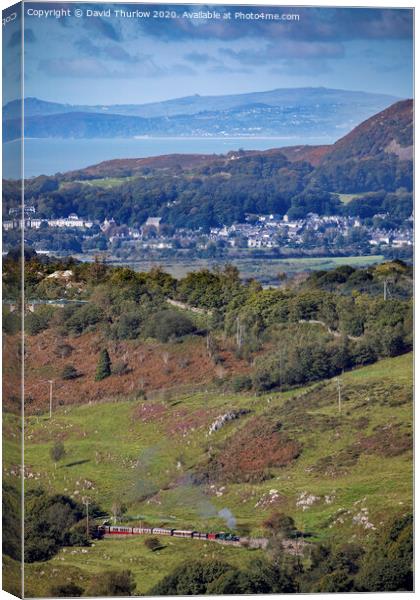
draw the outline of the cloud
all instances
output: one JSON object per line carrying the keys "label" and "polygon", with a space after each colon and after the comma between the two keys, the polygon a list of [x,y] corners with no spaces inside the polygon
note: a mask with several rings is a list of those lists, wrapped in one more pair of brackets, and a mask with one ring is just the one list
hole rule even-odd
{"label": "cloud", "polygon": [[207,64],[209,63],[220,62],[212,56],[208,54],[199,52],[191,52],[184,55],[184,59],[188,61],[198,65],[201,64]]}
{"label": "cloud", "polygon": [[333,72],[330,64],[326,61],[321,59],[316,61],[312,60],[292,60],[286,61],[268,70],[271,75],[276,75],[292,77],[308,77],[312,76],[317,77],[324,74]]}
{"label": "cloud", "polygon": [[[113,41],[122,41],[122,36],[120,32],[116,28],[113,24],[99,17],[94,18],[89,18],[83,19],[83,23],[86,28],[99,34],[104,37]],[[96,11],[100,8],[96,7]]]}
{"label": "cloud", "polygon": [[252,70],[244,67],[231,67],[220,63],[220,64],[212,66],[206,71],[216,74],[249,74],[253,72]]}
{"label": "cloud", "polygon": [[[345,41],[365,39],[404,39],[411,38],[413,34],[413,10],[403,9],[306,7],[257,7],[204,6],[194,7],[194,11],[216,10],[220,12],[241,12],[245,13],[266,12],[281,14],[290,13],[299,15],[299,21],[240,20],[232,19],[226,20],[196,19],[156,20],[138,23],[145,34],[168,41],[183,41],[187,39],[205,39],[234,40],[243,38],[296,39],[307,41]],[[178,6],[177,12],[192,11],[192,7]],[[161,10],[166,7],[159,6]]]}
{"label": "cloud", "polygon": [[83,37],[75,42],[75,46],[79,52],[87,56],[96,57],[101,57],[103,58],[126,63],[133,64],[145,58],[150,58],[150,55],[132,55],[128,52],[119,44],[110,44],[108,43],[103,46],[93,43],[89,38]]}
{"label": "cloud", "polygon": [[250,69],[236,66],[232,67],[225,64],[219,59],[207,53],[199,52],[191,52],[184,55],[184,59],[192,63],[197,66],[206,67],[206,72],[208,73],[224,75],[229,74],[247,74],[251,72]]}
{"label": "cloud", "polygon": [[302,59],[306,60],[340,58],[344,57],[345,53],[344,45],[337,43],[325,42],[295,42],[284,40],[276,44],[270,43],[264,47],[259,49],[244,49],[236,51],[230,48],[222,48],[218,51],[225,56],[244,65],[258,65],[265,64],[269,66],[278,61],[286,59],[291,60]]}
{"label": "cloud", "polygon": [[143,56],[144,57],[133,65],[122,65],[112,66],[108,61],[104,61],[93,57],[45,59],[40,61],[38,68],[51,77],[60,78],[122,79],[145,78],[157,78],[170,76],[175,72],[182,76],[189,76],[197,73],[187,65],[180,64],[176,64],[163,68],[158,65],[149,57]]}
{"label": "cloud", "polygon": [[[16,47],[21,44],[22,36],[21,31],[15,31],[11,36],[7,46],[10,48]],[[25,43],[36,43],[36,37],[32,29],[26,27],[24,31]]]}

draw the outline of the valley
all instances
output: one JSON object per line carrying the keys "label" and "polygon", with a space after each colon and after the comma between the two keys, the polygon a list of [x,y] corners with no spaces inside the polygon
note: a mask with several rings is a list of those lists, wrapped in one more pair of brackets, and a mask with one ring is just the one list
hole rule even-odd
{"label": "valley", "polygon": [[[330,270],[313,270],[309,276],[287,280],[282,289],[264,288],[254,279],[242,281],[235,266],[190,272],[177,280],[157,267],[143,273],[101,262],[57,261],[28,254],[25,265],[28,295],[46,299],[26,314],[25,455],[26,524],[25,565],[26,588],[31,595],[47,596],[55,592],[49,581],[52,572],[60,589],[75,580],[82,593],[90,594],[104,580],[103,565],[108,564],[139,594],[158,593],[185,569],[219,568],[255,582],[254,567],[264,574],[263,589],[325,589],[323,562],[317,562],[318,551],[330,553],[334,565],[343,551],[353,563],[345,583],[333,584],[340,589],[369,589],[369,564],[362,557],[385,542],[390,527],[401,527],[408,536],[412,501],[412,267],[399,260],[357,267],[342,264]],[[120,525],[231,533],[242,538],[267,538],[266,551],[244,544],[235,546],[155,535],[118,539],[100,538],[98,525],[116,523]],[[4,470],[6,498],[12,503],[19,479],[18,456],[14,450],[18,420],[10,388],[4,418],[5,443],[10,461]],[[17,337],[17,314],[5,311],[6,351],[12,359]],[[12,254],[5,259],[7,294],[12,298],[19,274]],[[12,545],[7,560],[17,578]],[[4,367],[12,384],[13,361]],[[296,560],[304,566],[300,575],[295,574]],[[6,525],[13,542],[13,521]],[[302,544],[296,555],[293,539]]]}

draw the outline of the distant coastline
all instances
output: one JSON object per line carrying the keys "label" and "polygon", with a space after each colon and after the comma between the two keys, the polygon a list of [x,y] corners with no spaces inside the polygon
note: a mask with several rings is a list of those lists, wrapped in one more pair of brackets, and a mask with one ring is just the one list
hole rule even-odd
{"label": "distant coastline", "polygon": [[[321,145],[331,143],[336,139],[323,137],[319,138],[281,137],[224,137],[220,138],[206,137],[164,137],[130,138],[90,138],[86,139],[70,138],[25,138],[25,178],[35,177],[41,175],[53,175],[59,172],[79,169],[108,160],[151,157],[166,154],[223,154],[241,149],[248,150],[267,150],[278,147],[294,145]],[[16,168],[19,164],[16,160],[16,155],[19,151],[19,139],[4,144],[8,150],[3,155],[3,177],[7,179],[18,179],[20,175]]]}

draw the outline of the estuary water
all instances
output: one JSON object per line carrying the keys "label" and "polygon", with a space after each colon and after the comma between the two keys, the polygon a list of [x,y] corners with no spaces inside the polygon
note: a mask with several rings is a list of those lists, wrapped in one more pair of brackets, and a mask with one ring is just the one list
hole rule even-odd
{"label": "estuary water", "polygon": [[[189,138],[144,138],[127,139],[74,139],[40,138],[25,139],[25,178],[41,175],[53,175],[57,173],[87,167],[103,161],[119,158],[138,158],[154,156],[165,154],[182,153],[224,154],[232,150],[263,150],[280,147],[308,144],[314,145],[331,143],[332,139],[326,138],[269,137]],[[19,156],[19,142],[14,141],[3,144],[3,177],[16,179],[20,177]]]}

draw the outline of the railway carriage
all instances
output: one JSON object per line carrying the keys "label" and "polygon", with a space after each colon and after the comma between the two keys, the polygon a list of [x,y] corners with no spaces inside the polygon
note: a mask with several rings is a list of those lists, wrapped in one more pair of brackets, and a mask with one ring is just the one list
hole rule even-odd
{"label": "railway carriage", "polygon": [[227,542],[239,542],[240,538],[230,533],[221,532],[215,533],[211,533],[188,530],[171,529],[158,527],[138,527],[116,526],[104,525],[98,526],[98,531],[104,535],[163,535],[183,538],[207,540],[215,541],[219,540]]}
{"label": "railway carriage", "polygon": [[172,535],[176,537],[181,537],[192,538],[194,532],[190,530],[173,530]]}
{"label": "railway carriage", "polygon": [[108,533],[113,534],[122,535],[133,534],[133,528],[131,527],[111,526],[106,529],[108,529]]}
{"label": "railway carriage", "polygon": [[151,534],[152,532],[152,528],[138,527],[134,527],[133,530],[133,534],[142,535],[147,534]]}
{"label": "railway carriage", "polygon": [[161,535],[166,535],[170,536],[173,535],[173,531],[175,530],[171,529],[161,528],[153,527],[151,532],[152,534]]}

